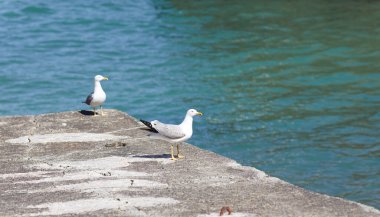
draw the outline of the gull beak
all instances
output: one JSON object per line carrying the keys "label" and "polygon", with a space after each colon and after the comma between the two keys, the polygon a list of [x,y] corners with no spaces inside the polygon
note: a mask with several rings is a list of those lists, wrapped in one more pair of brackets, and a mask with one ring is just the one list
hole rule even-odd
{"label": "gull beak", "polygon": [[103,77],[102,81],[103,80],[109,80],[108,77]]}
{"label": "gull beak", "polygon": [[196,114],[200,116],[204,115],[203,114],[202,112],[197,112]]}

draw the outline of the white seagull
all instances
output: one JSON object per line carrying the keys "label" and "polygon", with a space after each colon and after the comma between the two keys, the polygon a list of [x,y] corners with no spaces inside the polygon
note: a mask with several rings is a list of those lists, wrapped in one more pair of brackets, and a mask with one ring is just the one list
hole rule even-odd
{"label": "white seagull", "polygon": [[[185,117],[182,123],[178,125],[166,124],[160,122],[156,120],[150,122],[142,120],[139,120],[149,128],[155,134],[149,134],[154,138],[163,139],[172,143],[177,143],[185,141],[191,138],[193,132],[192,125],[193,121],[193,117],[197,115],[202,116],[203,114],[194,109],[189,109],[187,112]],[[173,144],[171,144],[171,160],[178,160],[174,156],[174,151]],[[184,158],[184,156],[180,154],[179,149],[179,144],[177,144],[177,158]]]}
{"label": "white seagull", "polygon": [[100,83],[100,81],[104,80],[108,80],[108,78],[101,75],[96,75],[94,78],[94,91],[89,95],[84,103],[93,107],[94,111],[94,116],[98,115],[97,114],[96,111],[96,107],[100,105],[101,115],[103,115],[102,104],[105,102],[106,98],[106,93],[104,92]]}

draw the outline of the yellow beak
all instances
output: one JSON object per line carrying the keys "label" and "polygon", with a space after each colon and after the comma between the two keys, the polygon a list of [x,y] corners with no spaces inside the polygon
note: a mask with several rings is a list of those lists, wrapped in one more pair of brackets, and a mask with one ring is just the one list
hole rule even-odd
{"label": "yellow beak", "polygon": [[197,112],[197,115],[202,116],[204,114],[201,112]]}
{"label": "yellow beak", "polygon": [[103,80],[110,80],[106,77],[103,77],[102,81]]}

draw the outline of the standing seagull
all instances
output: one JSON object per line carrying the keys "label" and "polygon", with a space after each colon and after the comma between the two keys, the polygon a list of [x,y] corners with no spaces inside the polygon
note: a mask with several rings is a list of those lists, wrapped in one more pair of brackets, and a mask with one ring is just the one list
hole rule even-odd
{"label": "standing seagull", "polygon": [[[155,133],[150,135],[154,138],[163,139],[171,143],[176,143],[185,141],[191,138],[193,131],[192,129],[193,117],[197,115],[202,116],[203,114],[194,109],[189,109],[187,112],[185,117],[182,123],[178,125],[166,124],[160,122],[156,120],[150,122],[142,120],[140,120],[141,122],[151,129],[151,131]],[[174,149],[173,144],[171,144],[171,160],[178,160],[174,156]],[[184,158],[184,156],[180,154],[179,149],[179,144],[177,144],[177,158]]]}
{"label": "standing seagull", "polygon": [[96,116],[96,107],[100,105],[101,115],[103,115],[102,105],[105,101],[106,99],[106,95],[101,86],[100,81],[104,80],[108,80],[108,78],[101,75],[96,75],[94,78],[94,91],[89,95],[84,103],[93,107],[94,111],[94,116]]}

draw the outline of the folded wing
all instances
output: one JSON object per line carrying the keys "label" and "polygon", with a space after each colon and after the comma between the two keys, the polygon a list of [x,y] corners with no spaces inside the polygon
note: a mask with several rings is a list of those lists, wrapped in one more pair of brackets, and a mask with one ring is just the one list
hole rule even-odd
{"label": "folded wing", "polygon": [[154,129],[158,131],[158,133],[162,135],[171,139],[177,139],[181,138],[185,136],[185,134],[179,125],[164,124],[160,122],[156,121],[156,123],[153,127]]}
{"label": "folded wing", "polygon": [[85,102],[82,103],[87,103],[85,104],[90,105],[93,99],[93,96],[94,92],[93,92],[89,95],[87,96],[89,97],[87,97]]}

